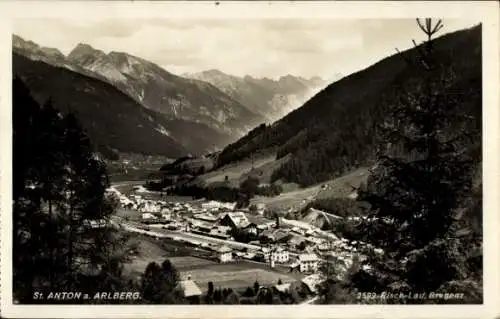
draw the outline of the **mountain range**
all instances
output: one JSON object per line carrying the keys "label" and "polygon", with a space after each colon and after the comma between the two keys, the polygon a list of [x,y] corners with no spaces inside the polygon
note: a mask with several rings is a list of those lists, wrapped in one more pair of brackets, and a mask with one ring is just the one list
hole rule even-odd
{"label": "mountain range", "polygon": [[90,71],[97,73],[126,93],[147,108],[165,114],[168,118],[172,118],[203,123],[222,133],[234,136],[239,136],[245,133],[254,126],[266,120],[231,98],[214,86],[202,81],[184,78],[173,74],[151,62],[123,52],[111,52],[107,54],[86,44],[78,44],[68,55],[68,60]]}
{"label": "mountain range", "polygon": [[283,76],[276,80],[265,78],[257,78],[249,76],[240,77],[224,73],[219,70],[213,69],[197,73],[184,73],[183,76],[207,82],[212,84],[217,87],[237,101],[248,107],[253,111],[268,119],[268,122],[274,122],[300,106],[326,85],[326,81],[318,77],[313,77],[309,79],[290,75]]}
{"label": "mountain range", "polygon": [[67,58],[58,49],[43,48],[30,41],[25,41],[19,37],[13,36],[13,76],[21,79],[28,87],[39,103],[43,104],[50,98],[55,106],[63,111],[77,113],[80,120],[98,148],[113,158],[119,153],[136,153],[160,155],[175,158],[191,154],[197,155],[216,150],[234,140],[236,137],[198,121],[189,121],[181,118],[169,117],[159,112],[147,108],[109,82],[101,75],[88,70]]}
{"label": "mountain range", "polygon": [[[172,157],[188,154],[200,154],[215,151],[236,140],[258,124],[272,121],[288,111],[291,105],[296,106],[310,88],[321,84],[322,80],[318,78],[307,80],[289,75],[275,81],[269,79],[239,78],[218,72],[228,79],[237,78],[241,83],[237,90],[228,91],[227,87],[222,82],[212,81],[208,75],[205,80],[201,75],[189,77],[176,76],[151,62],[124,52],[111,52],[107,54],[86,44],[79,43],[66,57],[59,49],[44,47],[13,34],[13,73],[24,80],[37,97],[58,96],[54,99],[65,110],[69,104],[82,104],[71,100],[70,92],[81,91],[83,86],[92,84],[92,88],[97,94],[82,97],[88,109],[96,108],[94,98],[98,96],[102,105],[114,105],[108,108],[100,107],[98,112],[81,112],[77,106],[71,109],[89,117],[82,122],[94,123],[90,130],[98,135],[100,141],[109,140],[103,137],[110,127],[100,127],[98,123],[115,121],[115,113],[111,111],[119,101],[131,98],[134,102],[129,101],[125,104],[148,109],[147,117],[137,116],[134,121],[140,122],[132,124],[122,118],[121,130],[115,129],[115,142],[108,146],[120,152],[131,150],[162,155],[171,153],[157,147],[141,149],[140,145],[123,148],[124,142],[116,144],[117,140],[132,133],[137,125],[155,130],[155,132],[144,131],[143,139],[147,139],[148,135],[154,136],[159,132],[169,140],[166,145],[178,144],[172,150]],[[145,120],[149,121],[150,117],[161,122],[160,127],[141,122]],[[59,83],[64,78],[74,78],[74,83]],[[84,78],[89,77],[111,85],[100,86],[98,82]],[[116,89],[128,97],[122,97],[116,92],[107,92]],[[52,90],[61,86],[65,88],[64,92]],[[244,97],[247,91],[252,92],[246,101]],[[33,69],[45,74],[41,78]],[[128,109],[123,109],[125,113],[133,112]],[[144,114],[144,110],[140,109],[136,112]],[[82,76],[68,73],[73,72]],[[258,100],[263,96],[264,100]]]}
{"label": "mountain range", "polygon": [[[275,154],[280,167],[274,171],[271,181],[282,180],[297,183],[303,186],[311,185],[337,177],[355,168],[372,163],[375,155],[377,124],[384,120],[389,106],[399,104],[403,92],[418,89],[412,83],[419,79],[407,61],[415,60],[417,47],[390,56],[365,69],[345,77],[331,84],[310,99],[302,106],[271,125],[261,125],[249,132],[246,136],[226,147],[218,156],[218,167],[257,156],[261,154],[267,156]],[[475,139],[468,147],[477,159],[481,157],[482,89],[481,25],[475,27],[447,34],[433,40],[437,58],[452,72],[448,89],[440,94],[449,94],[459,101],[451,109],[447,110],[451,122],[454,114],[467,115],[471,120],[466,123],[452,122],[450,127],[457,129],[467,129]],[[436,71],[436,77],[441,75]]]}

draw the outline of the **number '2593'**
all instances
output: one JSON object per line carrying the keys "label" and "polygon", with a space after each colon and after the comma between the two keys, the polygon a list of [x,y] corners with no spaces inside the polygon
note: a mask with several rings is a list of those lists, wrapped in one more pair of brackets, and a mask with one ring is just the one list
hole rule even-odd
{"label": "number '2593'", "polygon": [[375,299],[377,298],[377,294],[375,293],[365,292],[361,292],[357,294],[357,299]]}

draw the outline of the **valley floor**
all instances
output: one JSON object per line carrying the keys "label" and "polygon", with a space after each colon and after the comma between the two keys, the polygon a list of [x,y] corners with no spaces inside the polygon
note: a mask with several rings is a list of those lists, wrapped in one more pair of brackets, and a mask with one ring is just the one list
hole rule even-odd
{"label": "valley floor", "polygon": [[[258,242],[242,243],[228,237],[218,238],[211,233],[205,233],[194,229],[198,223],[207,226],[210,222],[197,220],[205,215],[217,216],[218,221],[209,227],[216,229],[225,215],[238,214],[221,208],[207,208],[214,201],[194,200],[188,197],[167,197],[155,192],[146,191],[137,180],[129,182],[115,182],[111,190],[120,195],[121,205],[113,219],[115,224],[132,235],[131,241],[138,247],[126,267],[126,273],[133,278],[138,278],[150,262],[160,263],[168,258],[177,269],[183,279],[188,278],[196,283],[202,291],[206,291],[209,282],[213,282],[215,287],[235,289],[240,292],[253,285],[256,281],[265,286],[275,286],[279,283],[301,283],[305,278],[313,276],[311,272],[302,272],[297,268],[300,264],[299,257],[313,254],[318,262],[326,261],[328,253],[337,254],[337,258],[345,269],[356,250],[348,241],[326,233],[316,228],[312,224],[283,220],[284,231],[295,240],[307,243],[304,252],[296,248],[296,243],[286,241],[269,245]],[[252,203],[260,203],[283,211],[296,210],[317,198],[336,196],[349,196],[352,192],[352,186],[357,186],[366,178],[367,169],[361,168],[341,178],[307,188],[289,191],[275,197],[258,197],[253,199]],[[248,253],[262,254],[265,249],[272,246],[283,247],[287,252],[287,263],[277,263],[270,268],[269,260],[247,257]],[[279,230],[273,230],[274,221],[261,217],[257,218],[243,212],[247,219],[257,221],[264,232],[279,234]],[[217,249],[222,246],[229,247],[233,252],[233,257],[230,261],[222,263],[218,260]],[[338,243],[336,251],[329,247],[319,249],[320,245],[326,245],[333,240]],[[147,214],[163,217],[156,220],[144,220]],[[263,161],[263,165],[270,163]]]}

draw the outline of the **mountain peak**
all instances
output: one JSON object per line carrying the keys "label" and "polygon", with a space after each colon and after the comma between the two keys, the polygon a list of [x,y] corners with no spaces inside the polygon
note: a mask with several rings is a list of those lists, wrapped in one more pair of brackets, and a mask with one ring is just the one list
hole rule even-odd
{"label": "mountain peak", "polygon": [[29,49],[33,50],[34,49],[38,49],[39,47],[40,46],[32,41],[30,41],[26,40],[19,36],[15,34],[13,34],[12,37],[12,44],[14,48],[18,48]]}
{"label": "mountain peak", "polygon": [[77,50],[82,51],[92,51],[96,50],[90,45],[85,43],[78,43],[74,49],[73,50],[73,51]]}
{"label": "mountain peak", "polygon": [[91,45],[83,43],[80,43],[69,53],[68,58],[71,60],[77,59],[83,56],[93,55],[94,56],[101,56],[106,54],[102,51],[97,49],[94,49]]}
{"label": "mountain peak", "polygon": [[226,74],[221,71],[217,69],[208,69],[210,70],[203,71],[202,74],[214,76],[220,75],[224,75]]}
{"label": "mountain peak", "polygon": [[40,50],[46,54],[46,55],[58,58],[65,59],[65,55],[59,50],[55,48],[45,47],[41,47]]}
{"label": "mountain peak", "polygon": [[130,55],[126,53],[122,52],[114,51],[112,51],[108,53],[107,56],[109,58],[113,61],[118,65],[129,62],[128,61]]}

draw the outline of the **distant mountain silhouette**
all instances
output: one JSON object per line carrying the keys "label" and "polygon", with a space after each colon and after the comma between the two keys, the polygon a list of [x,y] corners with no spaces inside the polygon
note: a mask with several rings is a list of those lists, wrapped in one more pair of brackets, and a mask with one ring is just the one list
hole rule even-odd
{"label": "distant mountain silhouette", "polygon": [[226,134],[235,139],[244,134],[252,127],[264,121],[263,117],[253,112],[218,89],[208,83],[191,79],[187,79],[173,74],[151,62],[124,52],[111,52],[107,55],[102,51],[93,48],[87,44],[79,44],[68,54],[68,60],[74,64],[99,75],[125,92],[145,107],[162,113],[173,119],[187,120],[205,124],[222,134]]}
{"label": "distant mountain silhouette", "polygon": [[282,117],[291,111],[300,106],[309,98],[323,88],[326,82],[317,76],[310,79],[288,75],[282,77],[277,80],[265,78],[256,78],[249,76],[240,77],[227,74],[219,70],[213,69],[197,73],[185,73],[183,76],[211,83],[218,88],[253,111],[266,118],[268,122],[272,122]]}

